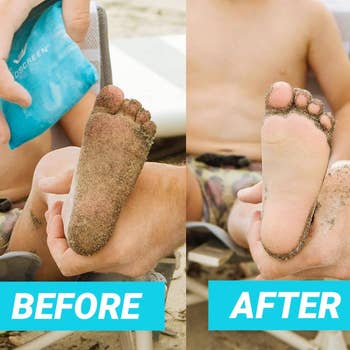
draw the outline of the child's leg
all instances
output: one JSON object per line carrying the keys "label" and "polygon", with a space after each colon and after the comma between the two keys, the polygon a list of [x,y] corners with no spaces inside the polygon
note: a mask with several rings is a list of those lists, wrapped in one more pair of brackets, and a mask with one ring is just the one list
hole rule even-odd
{"label": "child's leg", "polygon": [[81,146],[82,140],[83,135],[86,123],[92,111],[96,98],[95,94],[90,91],[65,115],[65,116],[61,118],[60,123],[69,139],[74,146]]}
{"label": "child's leg", "polygon": [[7,145],[0,145],[0,198],[8,198],[13,202],[17,202],[26,198],[29,194],[31,186],[34,170],[38,162],[44,155],[50,151],[51,147],[51,138],[50,131],[48,131],[31,141],[14,150],[10,150]]}
{"label": "child's leg", "polygon": [[59,196],[49,195],[44,195],[37,186],[41,178],[54,176],[74,168],[77,163],[80,149],[76,147],[69,147],[51,152],[42,158],[35,171],[32,188],[24,209],[14,228],[9,244],[8,251],[29,251],[38,255],[42,260],[42,265],[36,277],[40,280],[57,280],[64,279],[52,258],[48,249],[46,241],[47,239],[45,213],[49,205],[56,200],[60,199]]}
{"label": "child's leg", "polygon": [[187,221],[200,221],[202,216],[203,201],[201,192],[200,187],[196,178],[192,171],[187,166],[187,194],[186,198],[187,202]]}

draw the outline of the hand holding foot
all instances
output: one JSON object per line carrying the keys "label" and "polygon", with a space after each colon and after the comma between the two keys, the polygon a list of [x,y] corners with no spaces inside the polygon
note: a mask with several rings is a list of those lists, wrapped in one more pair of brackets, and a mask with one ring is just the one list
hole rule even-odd
{"label": "hand holding foot", "polygon": [[[58,202],[50,208],[46,214],[47,224],[47,241],[50,252],[62,274],[66,276],[72,276],[92,271],[103,272],[113,272],[135,277],[145,274],[163,257],[185,242],[185,187],[186,177],[184,168],[154,163],[146,163],[133,191],[122,210],[112,236],[106,246],[92,256],[83,256],[76,253],[70,248],[64,234],[63,225],[61,214],[62,203]],[[46,191],[62,193],[63,188],[68,185],[66,194],[69,190],[69,173],[55,181],[51,179],[51,186],[46,182],[41,182],[40,187]]]}
{"label": "hand holding foot", "polygon": [[[251,253],[254,260],[257,264],[261,273],[262,278],[267,279],[291,277],[296,278],[326,278],[349,279],[350,249],[349,223],[350,211],[350,162],[335,162],[327,173],[318,199],[319,203],[311,228],[310,235],[310,241],[300,253],[291,260],[280,262],[267,254],[262,244],[261,237],[261,216],[257,214],[254,218],[247,237]],[[258,195],[257,187],[250,191],[244,191],[242,198],[252,197]]]}
{"label": "hand holding foot", "polygon": [[128,197],[133,190],[138,177],[146,160],[156,132],[156,126],[150,119],[150,113],[144,109],[137,100],[124,100],[122,91],[114,86],[108,86],[103,89],[97,98],[95,107],[87,123],[77,168],[74,176],[70,194],[64,204],[62,213],[64,220],[65,232],[71,248],[79,254],[84,255],[91,255],[95,253],[105,245],[111,236],[121,211]]}

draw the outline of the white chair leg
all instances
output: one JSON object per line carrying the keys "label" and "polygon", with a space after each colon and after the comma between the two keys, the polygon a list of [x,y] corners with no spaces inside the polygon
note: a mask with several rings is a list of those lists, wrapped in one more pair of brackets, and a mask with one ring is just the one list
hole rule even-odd
{"label": "white chair leg", "polygon": [[122,350],[136,350],[134,342],[133,337],[132,331],[126,331],[120,333],[120,338],[121,346]]}
{"label": "white chair leg", "polygon": [[135,332],[136,336],[136,350],[153,350],[153,342],[152,331],[137,331]]}
{"label": "white chair leg", "polygon": [[347,350],[347,348],[343,335],[344,334],[340,331],[320,331],[316,337],[314,341],[319,347],[320,350]]}

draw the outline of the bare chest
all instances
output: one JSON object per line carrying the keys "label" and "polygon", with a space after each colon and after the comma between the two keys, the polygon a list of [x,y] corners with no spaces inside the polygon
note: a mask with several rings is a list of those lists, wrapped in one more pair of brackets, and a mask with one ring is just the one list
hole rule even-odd
{"label": "bare chest", "polygon": [[192,78],[197,79],[205,72],[206,79],[225,79],[238,82],[243,81],[251,81],[298,80],[305,72],[306,67],[307,41],[304,36],[299,35],[301,28],[296,28],[286,16],[285,11],[281,11],[279,18],[275,18],[274,14],[267,8],[254,13],[253,8],[249,11],[239,11],[234,6],[225,11],[214,8],[197,14],[193,13],[188,19],[188,34],[191,45],[188,51],[189,71],[193,73]]}

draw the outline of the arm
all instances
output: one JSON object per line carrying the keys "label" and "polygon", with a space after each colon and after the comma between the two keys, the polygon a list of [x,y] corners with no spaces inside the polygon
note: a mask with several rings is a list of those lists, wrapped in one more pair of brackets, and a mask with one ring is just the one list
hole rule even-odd
{"label": "arm", "polygon": [[[61,215],[62,203],[58,202],[51,206],[45,215],[47,222],[47,243],[51,254],[62,274],[66,276],[72,276],[91,271],[102,272],[111,272],[118,273],[133,277],[142,276],[155,266],[161,258],[165,257],[185,242],[186,180],[186,168],[156,163],[146,163],[137,181],[136,186],[124,207],[118,220],[113,234],[106,246],[96,253],[90,256],[81,256],[74,252],[68,245],[64,232],[63,223]],[[44,193],[67,194],[70,190],[72,178],[72,172],[67,172],[52,178],[43,178],[38,185]],[[148,210],[145,216],[145,206]]]}
{"label": "arm", "polygon": [[343,47],[341,37],[334,18],[324,6],[317,1],[312,1],[311,6],[313,22],[310,25],[310,37],[308,57],[309,63],[315,74],[336,118],[336,126],[333,143],[333,147],[330,164],[338,160],[345,160],[350,159],[350,62]]}

